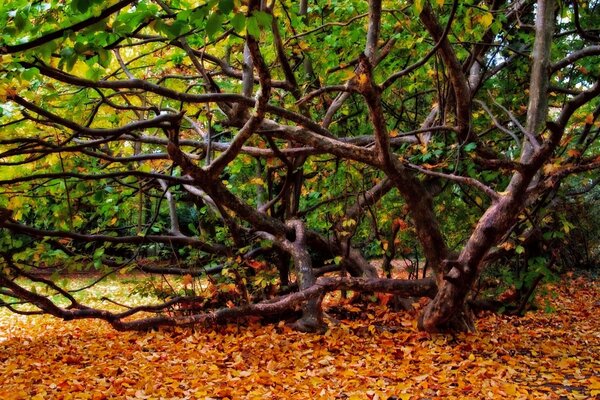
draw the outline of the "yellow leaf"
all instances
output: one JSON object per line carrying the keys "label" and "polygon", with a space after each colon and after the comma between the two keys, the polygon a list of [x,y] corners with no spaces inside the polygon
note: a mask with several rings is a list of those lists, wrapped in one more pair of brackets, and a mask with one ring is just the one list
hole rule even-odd
{"label": "yellow leaf", "polygon": [[415,0],[414,3],[414,7],[417,14],[418,15],[420,15],[423,9],[424,4],[422,3],[427,0]]}
{"label": "yellow leaf", "polygon": [[89,69],[89,65],[86,63],[79,60],[75,63],[75,64],[71,72],[73,75],[84,76],[86,76],[85,75]]}
{"label": "yellow leaf", "polygon": [[493,20],[493,16],[490,12],[486,12],[484,15],[480,16],[479,20],[484,27],[485,28],[487,28],[492,24]]}
{"label": "yellow leaf", "polygon": [[362,86],[367,84],[368,80],[368,78],[366,74],[359,74],[357,77],[358,84]]}
{"label": "yellow leaf", "polygon": [[344,71],[342,76],[343,76],[344,79],[349,80],[355,77],[355,74],[353,70],[349,69]]}
{"label": "yellow leaf", "polygon": [[502,388],[504,392],[511,397],[513,397],[517,395],[517,389],[516,385],[507,383],[505,383]]}
{"label": "yellow leaf", "polygon": [[301,41],[299,44],[300,49],[303,50],[307,50],[311,47],[310,46],[307,42]]}
{"label": "yellow leaf", "polygon": [[445,0],[436,0],[436,3],[439,8],[442,8],[444,6]]}
{"label": "yellow leaf", "polygon": [[548,175],[552,174],[559,170],[560,168],[560,166],[556,164],[548,164],[543,167],[543,169],[544,173]]}
{"label": "yellow leaf", "polygon": [[258,177],[253,177],[249,182],[249,183],[261,186],[262,185],[264,185],[264,180],[262,178]]}

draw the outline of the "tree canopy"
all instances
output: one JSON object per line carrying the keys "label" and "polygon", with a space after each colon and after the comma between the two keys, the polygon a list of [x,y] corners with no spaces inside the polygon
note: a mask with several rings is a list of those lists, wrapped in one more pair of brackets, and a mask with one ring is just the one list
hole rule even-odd
{"label": "tree canopy", "polygon": [[[596,195],[600,162],[600,3],[596,1],[389,1],[123,0],[115,2],[75,0],[30,2],[11,0],[0,5],[0,113],[0,252],[3,257],[0,284],[3,305],[22,313],[44,312],[64,319],[99,318],[122,330],[223,321],[250,315],[281,315],[299,306],[303,312],[294,327],[312,332],[324,329],[321,300],[330,291],[385,292],[404,297],[432,297],[418,323],[426,331],[475,330],[468,299],[483,272],[500,260],[518,260],[523,266],[520,287],[525,296],[561,257],[555,246],[575,227],[557,208],[562,192]],[[163,303],[109,311],[79,303],[57,278],[81,270],[97,272],[100,277],[118,272],[181,275],[183,288],[164,292]],[[395,259],[411,266],[411,279],[399,279],[393,272]],[[381,271],[368,260],[382,258]]]}

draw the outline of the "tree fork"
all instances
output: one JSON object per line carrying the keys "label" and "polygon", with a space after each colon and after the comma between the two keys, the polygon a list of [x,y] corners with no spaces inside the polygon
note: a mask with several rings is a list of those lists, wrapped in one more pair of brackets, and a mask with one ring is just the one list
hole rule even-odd
{"label": "tree fork", "polygon": [[543,123],[548,114],[547,95],[550,62],[549,57],[554,27],[554,0],[538,0],[537,5],[536,28],[530,84],[530,98],[527,116],[527,126],[524,135],[520,162],[526,166],[523,170],[514,173],[505,194],[484,213],[456,261],[445,260],[448,269],[436,296],[423,311],[419,319],[419,328],[430,332],[447,331],[475,331],[474,318],[468,307],[466,300],[472,286],[486,264],[484,260],[490,250],[510,228],[528,201],[530,185],[538,186],[535,179],[540,169],[558,143],[562,132],[553,132],[541,148],[535,138],[543,127]]}

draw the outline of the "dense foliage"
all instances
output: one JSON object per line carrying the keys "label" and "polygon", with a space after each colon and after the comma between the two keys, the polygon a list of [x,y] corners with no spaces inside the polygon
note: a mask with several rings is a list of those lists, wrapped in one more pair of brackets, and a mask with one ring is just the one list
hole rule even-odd
{"label": "dense foliage", "polygon": [[[473,288],[493,283],[497,276],[517,291],[515,311],[521,312],[536,285],[564,264],[592,265],[598,260],[598,193],[600,90],[600,5],[597,1],[557,3],[553,0],[460,2],[324,1],[149,0],[28,2],[18,0],[2,2],[0,16],[0,111],[0,251],[3,257],[0,284],[3,304],[17,312],[44,312],[63,318],[102,318],[120,330],[224,320],[250,314],[273,315],[301,306],[304,314],[295,327],[305,330],[322,330],[321,300],[326,292],[337,290],[393,292],[401,296],[435,296],[419,320],[425,330],[475,329],[466,301]],[[59,276],[79,271],[96,271],[100,277],[118,272],[181,276],[180,288],[140,277],[138,291],[160,296],[165,303],[113,313],[81,304],[57,283]],[[411,280],[392,279],[398,259],[410,269]],[[46,294],[59,293],[70,305],[53,302]],[[126,318],[143,311],[157,313],[134,320]],[[367,261],[382,258],[382,272]],[[22,277],[39,283],[31,288]],[[485,268],[496,273],[486,280]]]}

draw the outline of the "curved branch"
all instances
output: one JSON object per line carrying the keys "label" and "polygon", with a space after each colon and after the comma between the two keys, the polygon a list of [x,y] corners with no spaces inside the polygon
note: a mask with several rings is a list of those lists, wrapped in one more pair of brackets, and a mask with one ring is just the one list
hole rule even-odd
{"label": "curved branch", "polygon": [[574,14],[574,21],[576,29],[580,36],[585,39],[594,42],[600,42],[600,36],[593,35],[587,30],[583,29],[580,23],[580,19],[579,8],[578,0],[573,0]]}
{"label": "curved branch", "polygon": [[456,107],[457,126],[459,130],[459,138],[462,143],[469,141],[473,135],[470,125],[471,121],[471,91],[466,77],[458,60],[455,52],[440,26],[433,12],[429,3],[426,1],[419,18],[435,41],[440,43],[439,49],[441,57],[446,67],[450,82],[454,91]]}
{"label": "curved branch", "polygon": [[229,308],[222,308],[214,311],[194,314],[189,316],[180,316],[162,315],[131,320],[127,318],[142,312],[159,312],[175,305],[193,302],[195,299],[191,297],[176,298],[162,304],[145,306],[132,307],[125,312],[117,313],[93,308],[75,309],[66,309],[58,306],[49,299],[24,288],[0,273],[0,285],[10,289],[15,296],[33,304],[44,312],[65,320],[84,319],[100,319],[106,321],[119,331],[130,330],[145,330],[162,326],[189,326],[204,323],[216,323],[234,320],[250,316],[264,316],[275,315],[291,309],[298,305],[320,297],[329,292],[340,290],[350,290],[362,292],[378,292],[393,293],[406,297],[425,296],[432,297],[436,292],[435,282],[431,279],[413,280],[406,280],[371,278],[319,278],[316,283],[308,288],[277,299],[259,303]]}
{"label": "curved branch", "polygon": [[0,184],[11,184],[29,182],[44,179],[51,180],[51,179],[74,178],[82,180],[97,180],[133,176],[141,178],[162,179],[178,184],[187,184],[191,183],[189,179],[181,177],[171,176],[155,173],[151,173],[139,171],[119,171],[92,175],[68,172],[32,174],[32,175],[0,180]]}
{"label": "curved branch", "polygon": [[515,134],[515,133],[506,128],[499,122],[485,103],[479,100],[473,100],[480,105],[489,116],[494,126],[504,133],[508,135],[515,140],[515,142],[519,149],[521,148],[521,143],[519,139]]}
{"label": "curved branch", "polygon": [[600,45],[596,45],[594,46],[587,46],[580,50],[572,52],[569,55],[555,63],[551,64],[550,69],[551,74],[561,69],[566,67],[578,60],[582,58],[600,55]]}
{"label": "curved branch", "polygon": [[135,2],[137,0],[122,0],[100,12],[99,14],[65,28],[55,31],[28,42],[16,45],[6,45],[0,48],[0,54],[12,54],[35,48],[56,39],[63,37],[68,32],[77,32],[96,23],[101,21],[116,12],[124,8],[128,5]]}
{"label": "curved branch", "polygon": [[407,164],[409,168],[429,176],[433,176],[457,182],[472,186],[482,191],[494,202],[498,200],[500,195],[495,191],[491,188],[478,180],[470,177],[466,177],[457,175],[444,173],[428,170],[417,165],[411,164]]}
{"label": "curved branch", "polygon": [[134,122],[117,128],[90,128],[83,126],[45,110],[17,95],[15,95],[8,98],[27,109],[47,118],[53,122],[59,124],[77,132],[91,136],[98,137],[105,137],[116,136],[136,130],[140,130],[151,127],[165,127],[165,123],[173,123],[179,121],[183,117],[181,113],[177,114],[167,113],[159,115],[153,119]]}
{"label": "curved branch", "polygon": [[67,238],[84,242],[97,242],[120,243],[133,244],[156,243],[176,244],[193,246],[208,253],[225,255],[229,253],[229,248],[226,246],[209,244],[195,238],[179,235],[177,236],[165,235],[127,236],[114,236],[104,235],[84,234],[66,231],[58,231],[38,229],[14,222],[0,220],[0,227],[8,229],[12,231],[38,237],[50,237]]}
{"label": "curved branch", "polygon": [[219,175],[223,170],[239,153],[243,145],[250,137],[260,125],[265,115],[265,110],[270,96],[271,86],[271,77],[267,66],[260,52],[259,45],[257,41],[249,34],[246,41],[252,60],[253,64],[257,70],[260,83],[260,90],[257,95],[254,113],[246,122],[232,141],[227,149],[208,166],[208,173],[215,177]]}

